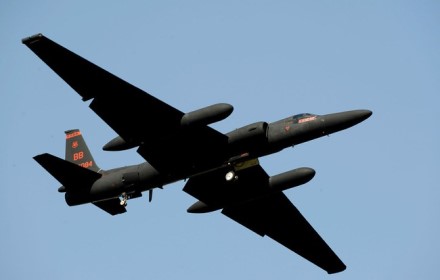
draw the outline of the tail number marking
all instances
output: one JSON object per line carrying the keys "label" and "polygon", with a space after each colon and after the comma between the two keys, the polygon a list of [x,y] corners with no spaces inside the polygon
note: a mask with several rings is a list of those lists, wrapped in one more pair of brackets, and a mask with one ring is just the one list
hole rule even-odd
{"label": "tail number marking", "polygon": [[78,164],[80,166],[84,168],[89,168],[93,166],[93,161],[90,161],[86,162]]}
{"label": "tail number marking", "polygon": [[[85,152],[81,151],[77,153],[74,153],[73,156],[73,160],[75,161],[82,160],[84,157],[84,153]],[[80,166],[84,168],[89,168],[93,166],[93,161],[86,161],[88,162],[84,162],[77,164]]]}
{"label": "tail number marking", "polygon": [[73,156],[73,160],[75,161],[83,159],[84,155],[85,154],[81,151],[82,152],[74,153]]}

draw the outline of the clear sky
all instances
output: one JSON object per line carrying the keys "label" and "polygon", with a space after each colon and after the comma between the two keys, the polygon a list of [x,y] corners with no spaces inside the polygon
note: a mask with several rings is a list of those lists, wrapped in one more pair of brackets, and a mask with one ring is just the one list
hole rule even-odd
{"label": "clear sky", "polygon": [[[345,279],[440,279],[440,189],[439,183],[440,24],[440,1],[154,1],[39,1],[3,0],[0,4],[0,94],[2,202],[0,206],[0,265],[3,279]],[[82,102],[81,98],[23,44],[21,39],[39,32],[142,89],[183,111],[190,111],[219,102],[231,103],[236,110],[229,118],[212,126],[223,133],[255,121],[273,121],[302,112],[322,114],[354,109],[371,109],[374,113],[370,119],[348,130],[291,148],[261,159],[262,165],[271,176],[301,166],[313,167],[317,174],[311,183],[284,192],[344,262],[348,270],[332,276],[268,238],[262,238],[217,212],[203,215],[187,214],[186,209],[196,200],[182,191],[184,183],[178,182],[157,191],[150,205],[147,197],[129,201],[127,214],[112,217],[92,205],[68,207],[57,189],[60,184],[31,158],[45,151],[64,158],[65,130],[80,128],[98,164],[105,169],[143,162],[137,151],[105,152],[100,148],[116,134]]]}

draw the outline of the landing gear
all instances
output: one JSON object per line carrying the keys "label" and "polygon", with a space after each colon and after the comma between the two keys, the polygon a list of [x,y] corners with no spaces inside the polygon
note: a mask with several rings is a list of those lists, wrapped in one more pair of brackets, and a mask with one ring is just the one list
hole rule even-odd
{"label": "landing gear", "polygon": [[149,202],[151,203],[153,196],[153,189],[150,189],[149,192]]}
{"label": "landing gear", "polygon": [[238,176],[236,176],[234,171],[230,171],[226,173],[225,177],[226,181],[230,182],[234,180],[238,179]]}
{"label": "landing gear", "polygon": [[245,159],[249,156],[248,152],[243,154],[237,157],[231,159],[227,164],[228,169],[226,170],[230,170],[225,174],[225,180],[228,182],[233,182],[239,179],[237,172],[241,172],[239,171],[259,165],[259,163],[258,158]]}
{"label": "landing gear", "polygon": [[127,205],[128,196],[125,192],[121,194],[121,198],[120,205],[126,207],[124,206],[128,206]]}

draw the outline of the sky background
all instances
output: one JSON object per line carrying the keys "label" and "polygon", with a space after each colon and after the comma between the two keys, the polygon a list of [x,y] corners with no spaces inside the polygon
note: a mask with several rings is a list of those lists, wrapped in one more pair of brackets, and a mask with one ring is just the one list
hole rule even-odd
{"label": "sky background", "polygon": [[[0,160],[2,200],[0,204],[0,268],[4,279],[344,279],[440,279],[440,189],[439,182],[440,1],[161,1],[39,1],[3,0],[0,4],[0,117],[2,134]],[[137,151],[103,152],[101,147],[117,134],[86,106],[80,97],[22,43],[20,39],[40,32],[62,45],[182,111],[190,111],[219,102],[231,103],[235,109],[230,118],[211,126],[224,133],[255,121],[273,121],[302,112],[322,114],[354,109],[371,109],[374,113],[370,119],[350,129],[262,158],[260,162],[270,175],[305,166],[314,168],[318,174],[307,184],[284,192],[348,267],[345,272],[329,276],[325,272],[267,237],[263,238],[217,212],[201,215],[187,214],[186,209],[196,200],[182,191],[184,182],[177,182],[155,192],[153,202],[148,204],[148,196],[129,201],[127,214],[113,217],[91,205],[68,207],[57,189],[60,184],[31,158],[45,151],[64,158],[65,130],[80,128],[100,168],[107,169],[143,162]]]}

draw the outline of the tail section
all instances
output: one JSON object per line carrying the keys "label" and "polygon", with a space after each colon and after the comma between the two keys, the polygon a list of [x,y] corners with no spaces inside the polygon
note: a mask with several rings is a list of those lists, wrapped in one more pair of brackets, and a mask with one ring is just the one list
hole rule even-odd
{"label": "tail section", "polygon": [[98,207],[112,215],[120,214],[126,212],[125,205],[121,204],[119,198],[110,196],[106,198],[100,198],[100,201],[94,201],[95,198],[91,192],[95,182],[101,178],[103,174],[99,173],[100,169],[96,164],[79,130],[75,129],[66,131],[66,151],[65,160],[47,153],[38,155],[33,158],[63,185],[57,191],[65,193],[66,203],[70,206],[83,204],[91,202]]}
{"label": "tail section", "polygon": [[96,163],[83,138],[81,133],[79,129],[70,130],[66,131],[66,150],[65,159],[70,162],[95,172],[99,172],[101,170]]}

